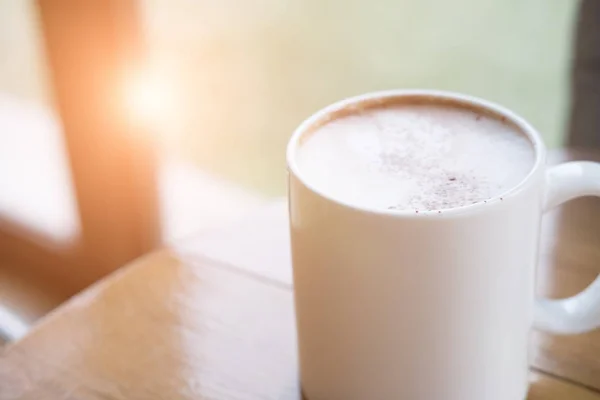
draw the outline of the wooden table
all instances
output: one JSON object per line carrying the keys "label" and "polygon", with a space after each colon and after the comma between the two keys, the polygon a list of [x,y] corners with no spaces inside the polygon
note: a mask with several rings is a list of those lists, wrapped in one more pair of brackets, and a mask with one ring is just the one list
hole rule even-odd
{"label": "wooden table", "polygon": [[[0,355],[0,399],[97,400],[219,399],[228,400],[300,400],[298,382],[286,208],[283,203],[278,203],[233,226],[223,228],[146,256],[90,288],[48,316],[21,340],[8,346]],[[539,289],[542,294],[569,295],[585,286],[600,270],[600,200],[583,198],[549,214],[544,223]],[[600,400],[600,332],[570,337],[559,337],[535,332],[532,336],[532,367],[529,400]]]}

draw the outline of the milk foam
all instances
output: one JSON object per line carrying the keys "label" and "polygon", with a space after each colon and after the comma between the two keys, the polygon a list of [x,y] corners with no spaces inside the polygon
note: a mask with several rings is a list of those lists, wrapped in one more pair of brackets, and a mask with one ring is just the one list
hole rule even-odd
{"label": "milk foam", "polygon": [[469,110],[443,105],[399,105],[391,107],[363,110],[354,115],[340,117],[318,128],[303,141],[297,153],[297,163],[302,177],[318,190],[332,197],[358,206],[386,209],[440,210],[482,202],[502,194],[519,184],[532,168],[534,161],[534,152],[531,143],[515,128],[499,120]]}

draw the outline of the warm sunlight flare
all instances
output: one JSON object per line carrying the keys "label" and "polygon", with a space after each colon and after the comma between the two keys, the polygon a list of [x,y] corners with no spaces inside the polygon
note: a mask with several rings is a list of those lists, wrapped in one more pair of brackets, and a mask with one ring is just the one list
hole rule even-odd
{"label": "warm sunlight flare", "polygon": [[173,118],[175,94],[174,93],[173,81],[167,73],[151,70],[137,72],[130,75],[125,83],[125,105],[129,118],[144,126],[154,126],[161,130],[164,128],[166,123]]}

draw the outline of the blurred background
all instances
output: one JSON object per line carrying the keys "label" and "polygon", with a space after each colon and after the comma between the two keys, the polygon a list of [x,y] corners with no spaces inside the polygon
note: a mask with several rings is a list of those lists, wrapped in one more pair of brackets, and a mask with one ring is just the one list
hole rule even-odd
{"label": "blurred background", "polygon": [[180,239],[242,216],[273,197],[285,195],[284,146],[295,126],[314,111],[338,99],[369,91],[393,88],[433,88],[463,92],[499,102],[521,114],[537,127],[550,147],[560,146],[565,142],[570,108],[569,85],[578,2],[538,0],[418,0],[216,0],[87,0],[0,0],[0,333],[10,339],[22,335],[31,323],[68,297],[128,261],[164,243]]}

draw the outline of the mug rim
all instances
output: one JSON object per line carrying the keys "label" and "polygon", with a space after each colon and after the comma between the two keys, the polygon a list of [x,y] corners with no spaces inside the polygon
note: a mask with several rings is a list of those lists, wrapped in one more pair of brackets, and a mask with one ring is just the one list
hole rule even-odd
{"label": "mug rim", "polygon": [[[292,173],[308,190],[329,201],[344,207],[359,211],[393,217],[412,217],[421,218],[429,216],[448,216],[480,210],[493,204],[515,196],[525,188],[540,169],[544,166],[546,149],[544,144],[537,130],[522,117],[505,107],[496,103],[473,96],[449,91],[425,89],[394,89],[371,92],[346,98],[326,106],[305,119],[294,131],[288,143],[286,151],[286,158],[288,173]],[[416,212],[411,209],[384,209],[357,205],[329,195],[313,186],[302,174],[296,160],[297,151],[300,146],[300,139],[316,125],[320,122],[326,120],[328,116],[345,109],[350,109],[354,106],[376,100],[382,100],[403,97],[420,97],[427,99],[455,102],[486,110],[505,118],[517,127],[529,140],[532,145],[535,155],[534,163],[529,171],[518,184],[501,193],[486,200],[457,207],[441,209],[442,213],[437,212],[441,210],[420,210]]]}

